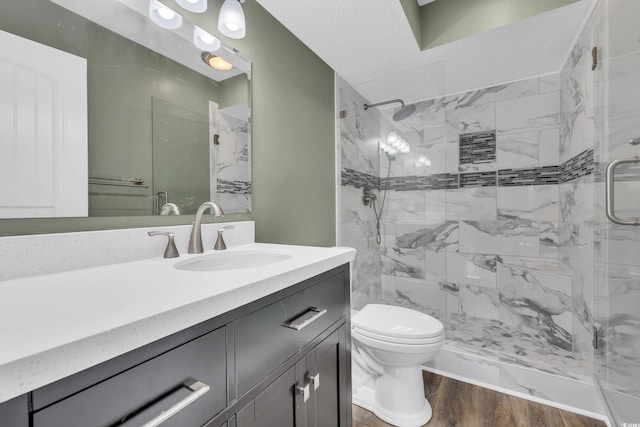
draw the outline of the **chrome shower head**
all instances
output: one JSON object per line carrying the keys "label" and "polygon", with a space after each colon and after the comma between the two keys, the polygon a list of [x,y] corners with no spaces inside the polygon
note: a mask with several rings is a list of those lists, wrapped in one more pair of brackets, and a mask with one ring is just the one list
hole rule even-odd
{"label": "chrome shower head", "polygon": [[403,100],[399,99],[392,100],[386,101],[373,104],[364,104],[364,111],[370,108],[393,103],[401,103],[401,108],[393,114],[392,119],[395,121],[401,121],[407,118],[413,114],[416,110],[416,106],[412,105],[406,106]]}
{"label": "chrome shower head", "polygon": [[393,121],[401,121],[409,117],[416,111],[416,107],[415,105],[411,105],[405,106],[403,105],[392,117]]}

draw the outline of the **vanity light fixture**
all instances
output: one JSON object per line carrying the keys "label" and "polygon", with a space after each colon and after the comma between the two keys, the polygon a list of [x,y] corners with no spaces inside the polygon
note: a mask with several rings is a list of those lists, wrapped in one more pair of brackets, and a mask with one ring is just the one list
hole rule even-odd
{"label": "vanity light fixture", "polygon": [[410,147],[406,140],[400,135],[396,131],[392,131],[388,134],[386,142],[380,142],[380,149],[389,154],[394,155],[398,153],[402,153],[405,154],[410,152]]}
{"label": "vanity light fixture", "polygon": [[416,162],[415,163],[416,167],[426,166],[425,167],[431,166],[431,161],[425,156],[420,156]]}
{"label": "vanity light fixture", "polygon": [[176,0],[177,3],[183,8],[191,12],[198,13],[204,13],[207,9],[207,0]]}
{"label": "vanity light fixture", "polygon": [[223,71],[227,71],[234,67],[233,65],[224,59],[209,52],[203,52],[201,56],[203,61],[208,65],[217,70]]}
{"label": "vanity light fixture", "polygon": [[182,16],[177,13],[157,0],[149,0],[149,17],[155,24],[163,28],[170,29],[178,29],[182,24]]}
{"label": "vanity light fixture", "polygon": [[220,10],[218,22],[218,30],[226,36],[235,39],[241,39],[245,37],[246,30],[245,17],[241,4],[239,0],[225,0]]}
{"label": "vanity light fixture", "polygon": [[199,49],[203,51],[212,52],[217,51],[221,46],[221,42],[220,40],[198,26],[194,26],[193,37],[193,41],[195,46]]}

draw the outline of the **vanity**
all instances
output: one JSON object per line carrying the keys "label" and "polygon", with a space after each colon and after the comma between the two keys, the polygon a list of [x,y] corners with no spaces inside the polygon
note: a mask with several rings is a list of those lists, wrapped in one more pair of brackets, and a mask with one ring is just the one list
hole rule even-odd
{"label": "vanity", "polygon": [[[355,252],[348,248],[323,248],[250,243],[236,246],[226,251],[208,251],[203,255],[189,255],[174,259],[151,259],[30,277],[0,282],[0,291],[6,296],[0,306],[0,336],[4,350],[0,354],[0,425],[13,427],[100,426],[213,426],[217,427],[282,426],[351,426],[349,303],[349,264]],[[272,254],[277,261],[247,268],[215,269],[216,256],[256,258],[256,254]]]}

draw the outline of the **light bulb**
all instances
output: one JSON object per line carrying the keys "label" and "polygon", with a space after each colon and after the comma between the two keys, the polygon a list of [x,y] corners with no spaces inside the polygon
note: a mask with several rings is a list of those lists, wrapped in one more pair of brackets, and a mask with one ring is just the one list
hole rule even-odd
{"label": "light bulb", "polygon": [[227,71],[233,68],[233,65],[224,59],[222,58],[207,52],[203,52],[201,55],[202,60],[208,65],[215,69],[222,71]]}
{"label": "light bulb", "polygon": [[176,0],[177,3],[183,8],[191,12],[198,13],[204,13],[207,9],[207,0]]}
{"label": "light bulb", "polygon": [[215,37],[201,28],[195,25],[193,33],[193,38],[194,44],[198,49],[209,52],[213,52],[218,50],[221,46],[220,40]]}
{"label": "light bulb", "polygon": [[225,0],[220,10],[218,21],[218,30],[223,34],[228,37],[236,39],[240,39],[244,37],[246,28],[244,12],[240,3],[238,0]]}
{"label": "light bulb", "polygon": [[398,135],[394,132],[393,131],[388,134],[387,141],[389,143],[393,143],[398,140]]}
{"label": "light bulb", "polygon": [[158,9],[158,14],[164,19],[169,20],[173,19],[174,16],[176,16],[176,13],[170,9],[166,7],[162,7]]}
{"label": "light bulb", "polygon": [[157,0],[149,0],[149,18],[157,25],[166,29],[178,29],[182,24],[182,16],[161,3]]}

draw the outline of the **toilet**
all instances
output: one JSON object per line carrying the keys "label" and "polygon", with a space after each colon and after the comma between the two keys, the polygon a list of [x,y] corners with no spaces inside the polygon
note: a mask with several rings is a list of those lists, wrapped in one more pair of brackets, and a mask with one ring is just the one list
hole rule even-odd
{"label": "toilet", "polygon": [[432,409],[424,394],[424,389],[421,365],[431,360],[444,343],[444,328],[442,323],[433,317],[417,311],[401,307],[378,304],[368,304],[352,317],[352,358],[353,403],[374,413],[377,417],[390,424],[402,427],[411,427],[422,426],[431,419]]}

